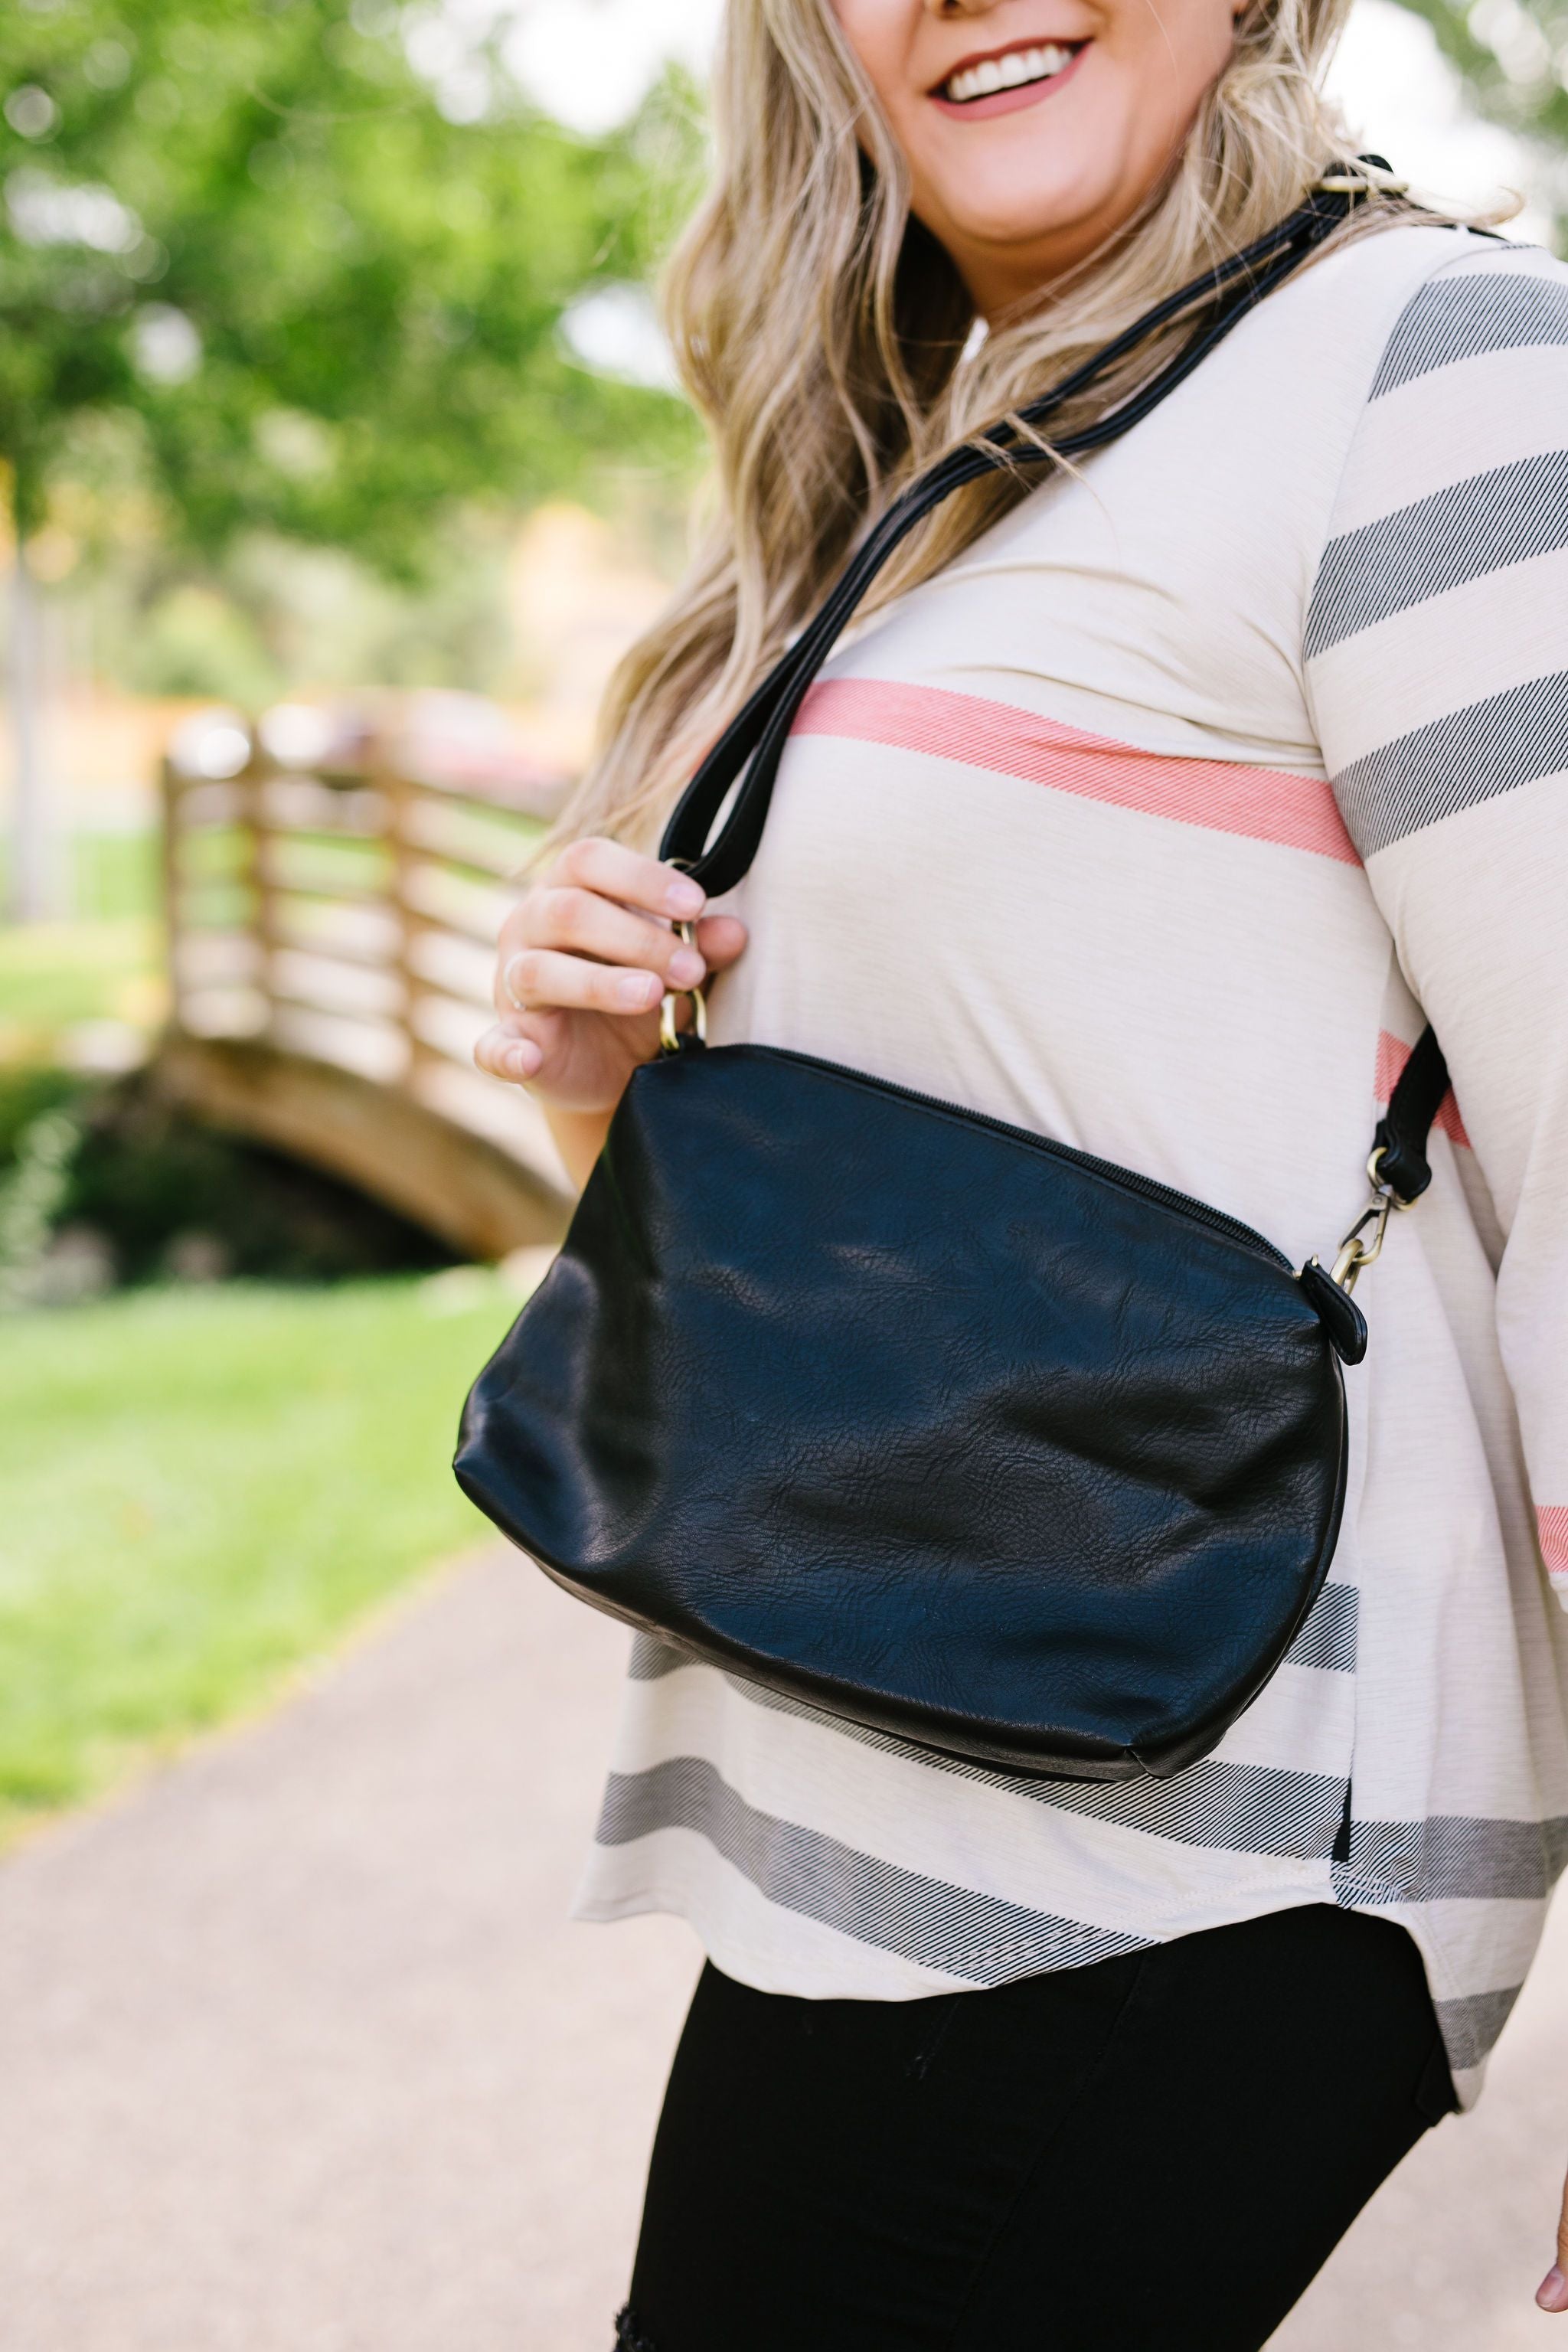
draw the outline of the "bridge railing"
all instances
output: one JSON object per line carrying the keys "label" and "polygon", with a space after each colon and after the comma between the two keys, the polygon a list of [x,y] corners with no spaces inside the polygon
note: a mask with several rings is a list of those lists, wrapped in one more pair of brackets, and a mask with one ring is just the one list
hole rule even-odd
{"label": "bridge railing", "polygon": [[456,781],[393,740],[356,744],[351,760],[302,766],[270,755],[262,738],[230,730],[221,774],[201,773],[171,756],[163,766],[164,867],[173,1032],[177,1039],[246,1042],[343,1072],[403,1097],[497,1147],[558,1194],[564,1182],[542,1116],[528,1097],[481,1075],[471,1063],[472,1045],[489,1021],[494,940],[521,870],[542,834],[538,781]]}

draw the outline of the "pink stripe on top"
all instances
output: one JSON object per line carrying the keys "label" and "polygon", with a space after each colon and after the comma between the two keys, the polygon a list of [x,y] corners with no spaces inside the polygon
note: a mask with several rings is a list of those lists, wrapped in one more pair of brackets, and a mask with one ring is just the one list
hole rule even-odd
{"label": "pink stripe on top", "polygon": [[1568,1576],[1568,1506],[1538,1507],[1536,1515],[1541,1549],[1548,1570],[1554,1578]]}
{"label": "pink stripe on top", "polygon": [[[1387,1031],[1382,1031],[1378,1038],[1374,1098],[1385,1107],[1411,1054],[1412,1047]],[[1451,1086],[1444,1094],[1433,1123],[1458,1147],[1471,1148]]]}
{"label": "pink stripe on top", "polygon": [[1159,817],[1306,851],[1352,864],[1360,863],[1327,781],[1237,763],[1151,752],[1083,731],[1017,707],[952,690],[869,679],[821,680],[809,690],[795,723],[794,732],[868,741],[943,758]]}

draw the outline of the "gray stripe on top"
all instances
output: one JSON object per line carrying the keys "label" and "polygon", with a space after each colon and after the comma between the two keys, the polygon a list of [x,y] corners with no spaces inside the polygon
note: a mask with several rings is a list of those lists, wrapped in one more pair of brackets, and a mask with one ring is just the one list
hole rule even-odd
{"label": "gray stripe on top", "polygon": [[1402,838],[1518,787],[1568,771],[1568,670],[1533,679],[1416,729],[1351,763],[1334,781],[1335,794],[1348,831],[1363,861]]}
{"label": "gray stripe on top", "polygon": [[[1288,1859],[1328,1859],[1342,1826],[1346,1783],[1318,1776],[1276,1772],[1210,1759],[1167,1781],[1100,1790],[1005,1776],[1007,1789],[1053,1809],[1121,1820],[1124,1825],[1190,1843]],[[1332,1894],[1344,1906],[1373,1909],[1426,1901],[1520,1899],[1543,1901],[1561,1871],[1568,1843],[1568,1818],[1537,1822],[1504,1818],[1433,1817],[1426,1821],[1352,1822],[1349,1861],[1332,1865]],[[630,1775],[612,1775],[599,1840],[614,1845],[663,1826],[681,1825],[707,1837],[733,1861],[737,1820],[752,1812],[707,1759],[685,1756]],[[837,1868],[882,1868],[869,1858],[828,1838]],[[932,1755],[919,1760],[995,1782],[1005,1779]],[[1135,1794],[1145,1800],[1144,1819],[1112,1812],[1114,1801]],[[788,1902],[757,1869],[747,1871],[770,1899]],[[810,1841],[818,1833],[789,1824],[792,1839]],[[1331,1821],[1322,1799],[1337,1791]],[[936,1888],[944,1902],[955,1890]]]}
{"label": "gray stripe on top", "polygon": [[1048,1805],[1184,1843],[1297,1860],[1327,1860],[1342,1819],[1348,1783],[1341,1777],[1256,1766],[1225,1759],[1207,1759],[1168,1779],[1106,1784],[1011,1780],[1008,1784]]}
{"label": "gray stripe on top", "polygon": [[1522,1988],[1518,1986],[1455,1999],[1435,2000],[1434,2005],[1450,2066],[1456,2072],[1480,2064],[1493,2048]]}
{"label": "gray stripe on top", "polygon": [[637,1776],[611,1775],[598,1832],[599,1843],[615,1847],[668,1826],[682,1826],[701,1834],[769,1900],[859,1940],[893,1951],[919,1964],[984,1985],[1147,1948],[1150,1939],[1105,1930],[928,1878],[872,1857],[818,1832],[752,1808],[704,1759],[683,1756]]}
{"label": "gray stripe on top", "polygon": [[[1104,1784],[1052,1780],[921,1747],[890,1734],[838,1717],[733,1675],[725,1675],[727,1685],[751,1705],[819,1725],[858,1744],[1051,1808],[1088,1815],[1181,1843],[1292,1859],[1328,1860],[1343,1818],[1347,1784],[1343,1777],[1251,1765],[1226,1759],[1206,1759],[1170,1778]],[[663,1658],[647,1657],[642,1678],[652,1679],[693,1662],[669,1644],[658,1643]]]}
{"label": "gray stripe on top", "polygon": [[1568,344],[1568,288],[1556,279],[1500,272],[1471,277],[1434,278],[1417,291],[1402,315],[1384,351],[1370,397],[1375,399],[1420,376],[1476,354],[1535,346]]}
{"label": "gray stripe on top", "polygon": [[[818,1723],[846,1738],[935,1770],[1022,1796],[1042,1806],[1104,1821],[1174,1842],[1286,1860],[1331,1861],[1343,1828],[1348,1783],[1342,1777],[1257,1766],[1221,1758],[1205,1759],[1167,1779],[1108,1784],[1056,1781],[932,1751],[821,1712],[731,1675],[725,1680],[751,1704]],[[1402,1903],[1461,1899],[1544,1899],[1568,1859],[1568,1816],[1537,1822],[1510,1818],[1435,1816],[1426,1820],[1352,1822],[1348,1856],[1333,1864],[1335,1897],[1349,1907],[1377,1908]],[[667,1671],[686,1661],[676,1652]]]}
{"label": "gray stripe on top", "polygon": [[1358,1588],[1347,1583],[1328,1582],[1322,1587],[1306,1620],[1287,1654],[1285,1664],[1322,1670],[1354,1672],[1359,1608]]}
{"label": "gray stripe on top", "polygon": [[1491,572],[1568,545],[1568,450],[1557,449],[1462,479],[1328,542],[1313,584],[1303,635],[1307,660],[1372,625]]}
{"label": "gray stripe on top", "polygon": [[627,1667],[628,1677],[635,1682],[645,1683],[656,1681],[697,1661],[692,1654],[664,1637],[639,1631],[635,1634]]}
{"label": "gray stripe on top", "polygon": [[1545,1899],[1568,1858],[1568,1817],[1540,1821],[1435,1815],[1420,1822],[1378,1821],[1352,1822],[1348,1861],[1334,1867],[1336,1898],[1351,1906],[1373,1908],[1415,1901],[1468,1899]]}
{"label": "gray stripe on top", "polygon": [[[669,1826],[686,1827],[706,1837],[768,1900],[861,1940],[981,1987],[1148,1948],[1152,1939],[1119,1934],[959,1888],[870,1857],[824,1834],[751,1807],[702,1759],[686,1756],[637,1776],[611,1776],[598,1833],[601,1843],[613,1848]],[[1434,2003],[1450,2065],[1457,2071],[1479,2065],[1492,2048],[1517,1997],[1518,1987]]]}
{"label": "gray stripe on top", "polygon": [[[1055,1780],[935,1750],[837,1716],[731,1673],[726,1684],[750,1704],[824,1727],[863,1746],[1032,1801],[1181,1843],[1289,1859],[1328,1861],[1342,1822],[1347,1785],[1344,1777],[1254,1765],[1226,1759],[1205,1759],[1169,1779],[1101,1784]],[[1289,1662],[1319,1669],[1353,1671],[1358,1596],[1353,1585],[1326,1584],[1289,1654]],[[689,1653],[669,1642],[644,1633],[634,1643],[630,1671],[636,1680],[651,1682],[694,1662]]]}

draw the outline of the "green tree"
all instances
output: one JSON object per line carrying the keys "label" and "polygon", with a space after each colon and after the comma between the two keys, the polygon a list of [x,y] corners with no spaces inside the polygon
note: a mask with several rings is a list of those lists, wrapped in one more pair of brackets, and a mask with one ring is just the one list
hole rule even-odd
{"label": "green tree", "polygon": [[1443,53],[1458,71],[1478,110],[1518,134],[1534,151],[1534,190],[1556,216],[1559,249],[1568,223],[1568,0],[1402,0],[1432,27]]}
{"label": "green tree", "polygon": [[641,279],[663,225],[663,194],[688,132],[674,108],[601,141],[572,137],[531,110],[481,50],[456,86],[434,89],[409,63],[403,13],[386,0],[15,0],[0,15],[0,438],[18,551],[13,639],[21,825],[13,890],[19,912],[36,906],[41,881],[29,817],[40,788],[27,714],[33,611],[25,551],[63,482],[135,467],[178,536],[212,550],[251,525],[344,546],[391,570],[414,568],[432,523],[456,502],[487,491],[525,499],[570,485],[605,447],[684,455],[690,431],[676,402],[574,367],[558,331],[563,309],[595,282]]}

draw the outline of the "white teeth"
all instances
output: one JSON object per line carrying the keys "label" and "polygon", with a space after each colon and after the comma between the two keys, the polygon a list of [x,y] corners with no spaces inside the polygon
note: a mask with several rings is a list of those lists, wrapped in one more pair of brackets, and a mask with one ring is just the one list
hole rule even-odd
{"label": "white teeth", "polygon": [[952,102],[961,103],[1053,77],[1070,64],[1075,51],[1055,43],[1010,52],[1001,58],[986,59],[951,77],[942,92]]}

